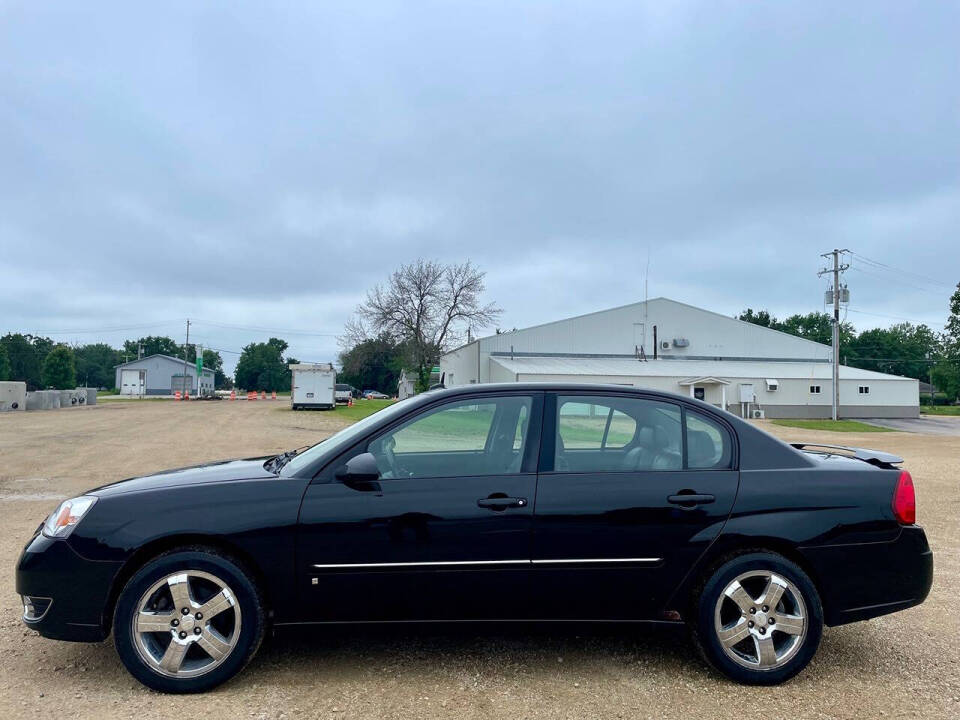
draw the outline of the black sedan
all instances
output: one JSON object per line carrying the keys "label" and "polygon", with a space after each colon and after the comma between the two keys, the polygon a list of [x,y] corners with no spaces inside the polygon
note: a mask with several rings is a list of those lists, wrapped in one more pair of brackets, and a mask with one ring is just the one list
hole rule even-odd
{"label": "black sedan", "polygon": [[707,662],[735,681],[757,684],[778,684],[799,672],[816,652],[823,626],[859,621],[917,605],[926,598],[932,582],[932,556],[924,532],[916,523],[913,485],[899,458],[878,452],[834,447],[795,448],[714,407],[686,397],[614,386],[509,384],[432,391],[382,410],[309,449],[263,458],[214,463],[116,482],[63,503],[37,530],[19,560],[16,577],[26,624],[48,638],[100,642],[113,631],[117,651],[130,673],[152,688],[173,692],[203,691],[235,675],[252,658],[268,625],[417,621],[635,621],[686,623]]}

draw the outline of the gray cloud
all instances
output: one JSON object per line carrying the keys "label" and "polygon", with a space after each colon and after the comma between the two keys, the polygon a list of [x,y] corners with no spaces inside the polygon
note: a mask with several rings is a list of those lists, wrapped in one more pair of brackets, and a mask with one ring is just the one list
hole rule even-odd
{"label": "gray cloud", "polygon": [[[0,7],[0,232],[4,274],[0,295],[0,331],[100,328],[171,321],[156,331],[178,333],[186,315],[227,324],[320,332],[288,336],[295,355],[307,359],[333,359],[336,334],[366,287],[417,255],[457,261],[470,257],[488,272],[490,295],[505,308],[503,326],[519,326],[641,299],[648,256],[650,295],[666,295],[731,314],[747,305],[787,313],[820,309],[824,283],[816,278],[821,252],[840,246],[940,281],[937,285],[863,264],[847,275],[853,295],[850,319],[864,327],[893,322],[893,317],[941,323],[960,262],[955,230],[960,224],[960,86],[956,81],[960,11],[951,4],[837,3],[399,3],[250,5],[182,3],[153,8],[122,3],[49,4],[7,2]],[[198,324],[198,335],[213,346],[235,350],[258,334]],[[103,333],[112,342],[138,333]]]}

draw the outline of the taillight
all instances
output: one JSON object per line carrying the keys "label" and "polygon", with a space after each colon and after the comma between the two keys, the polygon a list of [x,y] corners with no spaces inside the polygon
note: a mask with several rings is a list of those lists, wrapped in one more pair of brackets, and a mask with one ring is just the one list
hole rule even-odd
{"label": "taillight", "polygon": [[916,506],[914,485],[910,473],[906,471],[902,471],[899,477],[895,490],[892,505],[892,509],[895,517],[900,524],[908,525],[916,523]]}

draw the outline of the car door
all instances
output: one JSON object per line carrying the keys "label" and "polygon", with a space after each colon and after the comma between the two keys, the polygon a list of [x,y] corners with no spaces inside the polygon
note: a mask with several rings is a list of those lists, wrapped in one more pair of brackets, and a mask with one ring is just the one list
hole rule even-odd
{"label": "car door", "polygon": [[533,586],[538,614],[545,618],[618,619],[657,619],[667,599],[719,531],[731,511],[738,484],[735,436],[724,421],[681,404],[636,395],[550,394],[546,395],[539,481],[536,499],[533,548]]}
{"label": "car door", "polygon": [[305,615],[315,621],[488,619],[525,616],[529,608],[530,542],[543,393],[509,393],[461,397],[429,406],[364,440],[331,465],[338,466],[358,453],[371,452],[376,460],[379,480],[354,488],[335,479],[335,467],[327,467],[308,488],[302,505],[298,538],[299,576],[305,599]]}

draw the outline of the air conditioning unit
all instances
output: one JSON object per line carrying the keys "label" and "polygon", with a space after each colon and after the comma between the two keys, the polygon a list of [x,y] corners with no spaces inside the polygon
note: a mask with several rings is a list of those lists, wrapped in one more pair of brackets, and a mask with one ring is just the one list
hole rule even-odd
{"label": "air conditioning unit", "polygon": [[765,419],[765,414],[764,410],[758,409],[754,409],[750,412],[753,414],[751,415],[753,419]]}
{"label": "air conditioning unit", "polygon": [[670,342],[665,340],[660,342],[661,349],[666,350],[670,348]]}

